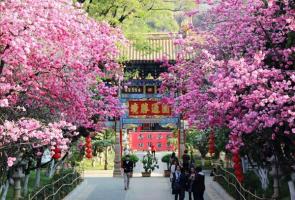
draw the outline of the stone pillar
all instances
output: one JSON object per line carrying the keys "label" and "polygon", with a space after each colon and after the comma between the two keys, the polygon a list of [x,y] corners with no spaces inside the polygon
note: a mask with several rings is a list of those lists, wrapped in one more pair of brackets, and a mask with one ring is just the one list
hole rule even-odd
{"label": "stone pillar", "polygon": [[115,145],[114,149],[115,151],[114,166],[113,177],[116,177],[121,176],[121,154],[120,137],[120,124],[118,120],[116,123],[116,138]]}
{"label": "stone pillar", "polygon": [[185,141],[184,134],[184,121],[182,120],[179,121],[179,126],[180,130],[179,132],[180,136],[179,138],[180,146],[179,144],[180,150],[180,157],[181,159],[184,152],[185,148],[185,143],[184,139]]}
{"label": "stone pillar", "polygon": [[180,144],[180,158],[181,158],[184,152],[185,148],[184,133],[183,129],[181,129],[179,133],[180,133],[180,142],[179,140]]}
{"label": "stone pillar", "polygon": [[21,180],[25,175],[23,174],[22,167],[18,167],[14,172],[13,176],[14,182],[14,200],[18,200],[22,198],[21,195]]}

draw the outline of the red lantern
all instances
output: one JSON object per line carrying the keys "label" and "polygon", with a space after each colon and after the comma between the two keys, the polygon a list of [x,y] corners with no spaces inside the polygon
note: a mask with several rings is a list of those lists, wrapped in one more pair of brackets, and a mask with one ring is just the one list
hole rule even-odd
{"label": "red lantern", "polygon": [[86,142],[85,146],[86,148],[85,147],[86,156],[88,159],[92,158],[92,150],[91,137],[89,136],[87,136],[85,140]]}
{"label": "red lantern", "polygon": [[85,144],[86,148],[91,148],[92,146],[92,144],[91,143],[87,143]]}
{"label": "red lantern", "polygon": [[241,160],[239,154],[234,154],[232,159],[234,163],[234,172],[236,177],[240,183],[244,180],[243,170],[242,169]]}
{"label": "red lantern", "polygon": [[54,152],[54,156],[53,154],[52,158],[57,160],[58,159],[61,157],[61,149],[60,149],[57,147],[55,147]]}
{"label": "red lantern", "polygon": [[56,160],[60,158],[61,156],[61,154],[60,153],[56,153],[51,157]]}
{"label": "red lantern", "polygon": [[237,178],[240,183],[243,182],[244,178],[244,176],[242,175],[240,176],[237,177]]}
{"label": "red lantern", "polygon": [[92,153],[92,149],[91,148],[87,148],[86,151],[89,155],[90,154]]}
{"label": "red lantern", "polygon": [[86,138],[86,143],[91,143],[91,138],[92,137],[88,136]]}
{"label": "red lantern", "polygon": [[236,177],[240,177],[244,174],[239,170],[236,170],[235,173]]}
{"label": "red lantern", "polygon": [[90,159],[92,158],[92,154],[86,154],[86,156],[89,160]]}
{"label": "red lantern", "polygon": [[55,153],[61,153],[61,150],[60,149],[56,147],[54,150]]}
{"label": "red lantern", "polygon": [[238,170],[239,166],[238,168],[238,165],[234,164],[234,166],[233,166],[235,171]]}

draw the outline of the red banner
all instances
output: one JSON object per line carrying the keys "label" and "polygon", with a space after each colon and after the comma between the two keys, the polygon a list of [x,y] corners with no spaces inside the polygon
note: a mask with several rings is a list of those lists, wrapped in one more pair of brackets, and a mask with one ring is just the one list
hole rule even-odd
{"label": "red banner", "polygon": [[168,143],[168,139],[173,137],[173,133],[171,132],[129,132],[129,143],[132,150],[145,151],[149,149],[149,146],[154,145],[156,151],[169,151],[174,150],[174,146],[173,145]]}
{"label": "red banner", "polygon": [[129,101],[129,116],[156,116],[154,115],[170,116],[171,114],[171,109],[168,104],[164,104],[158,101]]}

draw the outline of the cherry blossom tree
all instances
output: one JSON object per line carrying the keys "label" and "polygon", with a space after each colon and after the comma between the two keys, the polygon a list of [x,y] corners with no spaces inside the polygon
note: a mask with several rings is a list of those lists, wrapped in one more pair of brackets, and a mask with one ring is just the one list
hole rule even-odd
{"label": "cherry blossom tree", "polygon": [[[228,127],[231,131],[227,148],[236,154],[248,145],[244,144],[248,137],[264,135],[265,143],[279,162],[274,163],[276,168],[285,169],[285,173],[290,174],[294,165],[295,109],[294,105],[295,67],[294,47],[295,41],[294,20],[295,6],[294,1],[262,1],[258,0],[242,1],[225,0],[212,5],[205,14],[202,21],[191,29],[192,34],[185,38],[176,39],[176,43],[184,46],[182,51],[176,65],[169,67],[169,73],[163,75],[164,80],[162,91],[170,91],[167,101],[174,105],[174,111],[183,113],[190,123],[201,128]],[[181,54],[194,51],[195,57],[191,60],[185,60]],[[198,15],[197,11],[188,14]]]}
{"label": "cherry blossom tree", "polygon": [[[114,81],[121,79],[121,67],[116,61],[118,54],[117,45],[125,40],[119,29],[112,28],[107,23],[99,23],[88,17],[79,4],[74,4],[69,0],[59,0],[55,1],[45,0],[30,0],[18,1],[6,0],[0,2],[1,17],[0,22],[0,110],[1,114],[0,127],[0,147],[1,155],[6,162],[1,163],[1,172],[15,169],[19,170],[22,162],[28,162],[30,157],[36,159],[42,157],[43,152],[47,147],[53,151],[57,148],[64,152],[68,150],[72,141],[76,136],[76,127],[89,128],[100,131],[108,117],[117,117],[122,113],[117,95],[117,87],[107,83],[103,80],[110,79]],[[19,191],[17,191],[16,198],[19,198]]]}
{"label": "cherry blossom tree", "polygon": [[21,105],[27,107],[34,108],[47,107],[52,114],[61,113],[67,121],[88,127],[93,125],[91,118],[95,115],[106,116],[114,116],[118,114],[118,102],[115,97],[116,88],[108,87],[98,80],[115,74],[121,67],[114,61],[118,52],[116,44],[123,39],[119,31],[103,23],[99,24],[86,16],[82,9],[75,8],[70,1],[39,1],[29,0],[20,2],[7,1],[1,2],[1,91],[1,99],[0,103],[1,107],[8,106]]}

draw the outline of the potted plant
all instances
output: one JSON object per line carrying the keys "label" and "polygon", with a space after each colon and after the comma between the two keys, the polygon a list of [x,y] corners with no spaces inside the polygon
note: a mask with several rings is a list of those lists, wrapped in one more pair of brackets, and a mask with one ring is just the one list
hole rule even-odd
{"label": "potted plant", "polygon": [[159,168],[159,166],[157,160],[150,154],[148,154],[144,156],[142,160],[144,171],[143,173],[142,171],[142,177],[149,177],[151,176],[151,172],[154,170],[156,169],[154,168]]}
{"label": "potted plant", "polygon": [[[135,154],[131,154],[129,155],[130,157],[130,161],[132,161],[134,165],[135,168],[136,164],[139,160],[139,159]],[[124,161],[126,160],[126,156],[125,154],[122,158],[123,162]],[[131,178],[133,175],[133,173],[131,173]]]}
{"label": "potted plant", "polygon": [[167,168],[168,169],[164,170],[164,177],[170,177],[170,160],[171,154],[169,153],[170,154],[165,154],[162,158],[161,160],[162,162],[167,164]]}

